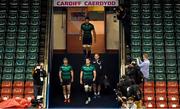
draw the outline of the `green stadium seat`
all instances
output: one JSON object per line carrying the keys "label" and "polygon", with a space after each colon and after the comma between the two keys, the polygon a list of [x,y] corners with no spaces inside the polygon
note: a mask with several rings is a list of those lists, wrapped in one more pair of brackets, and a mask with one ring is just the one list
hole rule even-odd
{"label": "green stadium seat", "polygon": [[180,39],[179,39],[177,40],[176,41],[176,46],[180,46]]}
{"label": "green stadium seat", "polygon": [[177,81],[178,80],[177,75],[178,74],[167,74],[167,81]]}
{"label": "green stadium seat", "polygon": [[8,25],[14,26],[17,25],[18,19],[17,19],[12,18],[8,19]]}
{"label": "green stadium seat", "polygon": [[175,32],[180,32],[180,25],[176,25],[175,28]]}
{"label": "green stadium seat", "polygon": [[22,73],[20,74],[25,74],[25,67],[15,67],[15,73],[17,74]]}
{"label": "green stadium seat", "polygon": [[0,52],[0,60],[3,60],[4,58],[3,53]]}
{"label": "green stadium seat", "polygon": [[5,49],[5,53],[6,52],[12,53],[16,51],[14,50],[17,48],[13,47],[6,47]]}
{"label": "green stadium seat", "polygon": [[3,53],[4,51],[4,47],[0,46],[0,53]]}
{"label": "green stadium seat", "polygon": [[24,18],[29,18],[29,12],[24,12],[20,11],[19,18],[26,19]]}
{"label": "green stadium seat", "polygon": [[38,26],[30,26],[29,28],[29,32],[39,32],[40,31],[40,27]]}
{"label": "green stadium seat", "polygon": [[34,68],[34,66],[30,67],[27,67],[26,72],[27,74],[31,74],[32,76],[32,71]]}
{"label": "green stadium seat", "polygon": [[176,74],[177,70],[177,68],[175,67],[166,67],[166,73],[169,74]]}
{"label": "green stadium seat", "polygon": [[173,18],[173,13],[171,12],[165,12],[163,15],[165,19],[169,18]]}
{"label": "green stadium seat", "polygon": [[18,17],[17,13],[14,13],[12,12],[8,14],[8,18],[16,19]]}
{"label": "green stadium seat", "polygon": [[6,46],[11,46],[15,47],[16,45],[16,41],[14,40],[6,40]]}
{"label": "green stadium seat", "polygon": [[176,49],[178,55],[180,52],[180,46],[177,46]]}
{"label": "green stadium seat", "polygon": [[178,51],[177,56],[177,60],[180,60],[180,53]]}
{"label": "green stadium seat", "polygon": [[3,74],[2,79],[4,81],[13,81],[13,74]]}
{"label": "green stadium seat", "polygon": [[0,60],[0,66],[4,66],[3,61],[4,60]]}
{"label": "green stadium seat", "polygon": [[143,0],[142,2],[146,3],[144,4],[142,4],[141,8],[142,12],[150,12],[151,8],[150,6],[152,6],[148,3],[151,1],[147,0]]}
{"label": "green stadium seat", "polygon": [[0,19],[0,26],[2,26],[6,25],[6,19]]}
{"label": "green stadium seat", "polygon": [[172,12],[173,9],[172,4],[164,4],[164,12]]}
{"label": "green stadium seat", "polygon": [[39,46],[39,40],[29,40],[28,45],[31,46],[35,46],[35,47]]}
{"label": "green stadium seat", "polygon": [[[161,12],[161,5],[159,4],[153,4],[152,7],[153,12]],[[154,0],[154,1],[155,1],[156,0]]]}
{"label": "green stadium seat", "polygon": [[26,40],[28,36],[28,33],[19,33],[17,38],[21,40]]}
{"label": "green stadium seat", "polygon": [[17,32],[17,26],[8,26],[7,28],[7,32],[12,32],[13,33]]}
{"label": "green stadium seat", "polygon": [[162,16],[161,12],[154,12],[156,13],[152,13],[152,15],[153,19],[157,19],[161,20]]}
{"label": "green stadium seat", "polygon": [[[142,24],[143,25],[151,25],[151,19],[143,19],[141,20]],[[139,24],[140,24],[140,23],[139,22]]]}
{"label": "green stadium seat", "polygon": [[19,25],[28,25],[29,24],[29,20],[26,18],[21,18],[23,19],[19,19]]}
{"label": "green stadium seat", "polygon": [[[40,25],[40,20],[36,18],[35,20],[35,18],[30,20],[30,25]],[[140,21],[139,19],[139,21],[138,24]],[[134,21],[134,20],[133,19],[133,21]]]}
{"label": "green stadium seat", "polygon": [[[35,53],[37,53],[39,51],[38,48],[39,47],[29,47],[28,50],[28,52]],[[132,49],[132,51],[133,51],[133,50]]]}
{"label": "green stadium seat", "polygon": [[131,5],[132,4],[136,4],[139,3],[139,0],[130,0]]}
{"label": "green stadium seat", "polygon": [[19,53],[23,53],[27,52],[27,47],[17,47],[17,51],[15,52]]}
{"label": "green stadium seat", "polygon": [[147,52],[148,56],[150,60],[154,58],[153,53],[154,52]]}
{"label": "green stadium seat", "polygon": [[1,33],[6,32],[6,26],[0,26],[0,32],[3,32]]}
{"label": "green stadium seat", "polygon": [[156,52],[158,53],[154,53],[154,57],[155,61],[157,59],[165,59],[164,53],[162,52],[163,53],[160,52]]}
{"label": "green stadium seat", "polygon": [[140,13],[136,13],[132,12],[134,13],[130,13],[131,18],[135,19],[140,18]]}
{"label": "green stadium seat", "polygon": [[[151,26],[142,26],[142,32],[151,32],[152,31]],[[138,30],[138,32],[139,32],[139,31]]]}
{"label": "green stadium seat", "polygon": [[174,37],[174,33],[165,33],[164,35],[165,39],[170,39],[170,40],[174,39],[175,35]]}
{"label": "green stadium seat", "polygon": [[19,26],[18,32],[21,33],[27,33],[28,31],[28,26],[25,25],[21,26],[23,25]]}
{"label": "green stadium seat", "polygon": [[25,81],[25,74],[15,74],[14,77],[14,81]]}
{"label": "green stadium seat", "polygon": [[3,72],[3,74],[13,74],[14,72],[14,67],[4,67]]}
{"label": "green stadium seat", "polygon": [[40,9],[41,10],[40,6],[32,6],[31,8],[31,12],[36,13],[40,13]]}
{"label": "green stadium seat", "polygon": [[176,60],[166,60],[166,66],[176,67]]}
{"label": "green stadium seat", "polygon": [[165,40],[165,46],[175,46],[175,41],[173,40]]}
{"label": "green stadium seat", "polygon": [[32,81],[33,79],[33,78],[32,74],[26,74],[26,81]]}
{"label": "green stadium seat", "polygon": [[142,45],[145,46],[152,46],[152,40],[148,39],[143,39],[142,41]]}
{"label": "green stadium seat", "polygon": [[178,20],[175,20],[175,25],[180,25],[180,19],[176,19]]}
{"label": "green stadium seat", "polygon": [[4,40],[6,35],[5,33],[0,33],[0,40]]}
{"label": "green stadium seat", "polygon": [[163,32],[163,26],[157,26],[159,25],[153,27],[153,32]]}
{"label": "green stadium seat", "polygon": [[16,60],[16,66],[26,66],[26,60]]}
{"label": "green stadium seat", "polygon": [[6,18],[7,15],[6,12],[0,12],[0,18]]}
{"label": "green stadium seat", "polygon": [[131,57],[134,59],[139,58],[137,57],[141,56],[141,53],[131,53]]}
{"label": "green stadium seat", "polygon": [[40,18],[40,16],[41,18],[40,13],[31,13],[30,18]]}
{"label": "green stadium seat", "polygon": [[138,4],[131,4],[130,9],[131,12],[139,12],[140,8]]}
{"label": "green stadium seat", "polygon": [[[141,40],[137,40],[136,38],[136,40],[132,39],[131,42],[132,46],[141,46]],[[37,46],[37,45],[36,44],[36,46]]]}
{"label": "green stadium seat", "polygon": [[153,49],[152,51],[152,46],[143,46],[142,49],[143,52],[146,53],[152,53]]}
{"label": "green stadium seat", "polygon": [[27,46],[27,41],[25,40],[17,40],[17,46]]}
{"label": "green stadium seat", "polygon": [[174,32],[174,27],[173,26],[165,25],[164,28],[164,32]]}
{"label": "green stadium seat", "polygon": [[179,13],[175,13],[175,17],[176,19],[180,19],[180,14]]}
{"label": "green stadium seat", "polygon": [[14,66],[14,60],[4,60],[4,66],[5,66],[9,67]]}
{"label": "green stadium seat", "polygon": [[176,61],[176,53],[166,53],[166,59],[175,59]]}
{"label": "green stadium seat", "polygon": [[15,54],[13,53],[5,53],[5,55],[4,59],[8,59],[6,60],[10,59],[13,60],[15,58]]}
{"label": "green stadium seat", "polygon": [[165,52],[168,52],[166,53],[170,52],[174,52],[175,53],[176,52],[175,47],[171,46],[172,47],[167,46],[169,47],[165,47]]}
{"label": "green stadium seat", "polygon": [[28,53],[27,59],[30,60],[37,60],[38,58],[38,54],[36,53]]}
{"label": "green stadium seat", "polygon": [[142,12],[141,15],[142,19],[150,19],[151,15],[151,13],[147,12]]}
{"label": "green stadium seat", "polygon": [[155,80],[158,81],[166,81],[166,75],[164,74],[155,74]]}
{"label": "green stadium seat", "polygon": [[161,74],[165,73],[165,68],[163,67],[157,67],[153,68],[155,69],[155,74],[161,73]]}
{"label": "green stadium seat", "polygon": [[150,67],[152,67],[154,62],[153,63],[153,59],[149,59],[150,63]]}
{"label": "green stadium seat", "polygon": [[149,67],[149,72],[150,74],[154,74],[154,70],[152,66]]}
{"label": "green stadium seat", "polygon": [[155,46],[164,46],[164,40],[162,39],[154,39],[153,44]]}
{"label": "green stadium seat", "polygon": [[163,39],[163,33],[153,33],[153,38],[156,39]]}
{"label": "green stadium seat", "polygon": [[4,46],[5,45],[5,41],[4,40],[0,40],[0,46]]}
{"label": "green stadium seat", "polygon": [[154,65],[158,67],[164,67],[165,65],[165,61],[163,60],[154,60]]}
{"label": "green stadium seat", "polygon": [[154,81],[154,74],[149,74],[148,82],[149,81]]}
{"label": "green stadium seat", "polygon": [[16,59],[26,59],[26,53],[17,53],[16,55]]}
{"label": "green stadium seat", "polygon": [[173,19],[164,19],[164,25],[165,25],[169,26],[167,25],[172,26],[174,25],[174,23]]}
{"label": "green stadium seat", "polygon": [[[29,33],[29,39],[32,39],[37,40],[39,37],[39,33]],[[131,38],[133,38],[138,37],[138,35],[137,37],[135,33],[131,33]]]}
{"label": "green stadium seat", "polygon": [[142,38],[145,39],[152,39],[152,34],[150,33],[142,33]]}
{"label": "green stadium seat", "polygon": [[32,8],[35,6],[40,6],[40,1],[38,0],[33,0],[32,3]]}
{"label": "green stadium seat", "polygon": [[162,22],[163,22],[161,18],[155,18],[157,19],[153,19],[153,25],[159,25],[159,26],[163,24]]}
{"label": "green stadium seat", "polygon": [[15,40],[17,35],[15,34],[17,33],[7,33],[6,38],[8,40]]}
{"label": "green stadium seat", "polygon": [[180,60],[177,60],[177,65],[180,66]]}
{"label": "green stadium seat", "polygon": [[35,67],[37,63],[37,60],[28,60],[27,62],[27,66],[30,67]]}
{"label": "green stadium seat", "polygon": [[[131,25],[136,26],[140,25],[140,19],[131,19]],[[36,25],[38,25],[37,23]],[[33,23],[33,25],[34,25],[34,24]]]}

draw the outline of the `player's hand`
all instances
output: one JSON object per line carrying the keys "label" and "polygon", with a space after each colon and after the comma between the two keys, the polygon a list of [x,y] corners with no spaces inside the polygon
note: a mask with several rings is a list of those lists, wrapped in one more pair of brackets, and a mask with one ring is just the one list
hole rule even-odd
{"label": "player's hand", "polygon": [[95,78],[93,78],[93,83],[95,80]]}
{"label": "player's hand", "polygon": [[63,81],[63,79],[60,79],[61,84]]}
{"label": "player's hand", "polygon": [[96,43],[96,39],[94,39],[94,43]]}
{"label": "player's hand", "polygon": [[81,35],[79,38],[80,42],[82,39]]}
{"label": "player's hand", "polygon": [[75,80],[71,79],[71,83],[72,82]]}
{"label": "player's hand", "polygon": [[83,84],[82,80],[80,80],[80,84]]}

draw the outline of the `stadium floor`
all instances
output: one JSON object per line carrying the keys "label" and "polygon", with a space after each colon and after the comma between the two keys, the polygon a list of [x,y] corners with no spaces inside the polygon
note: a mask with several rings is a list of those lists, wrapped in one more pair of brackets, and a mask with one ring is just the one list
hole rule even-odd
{"label": "stadium floor", "polygon": [[[61,54],[57,54],[53,55],[53,61],[52,65],[53,65],[51,74],[50,79],[50,90],[49,107],[52,108],[118,108],[118,103],[116,102],[114,92],[111,90],[116,86],[115,84],[117,83],[119,75],[118,70],[119,69],[118,64],[118,54],[102,54],[102,57],[104,61],[105,69],[106,72],[110,80],[111,86],[112,87],[107,90],[105,90],[102,94],[101,98],[93,99],[91,103],[89,105],[85,105],[85,99],[84,95],[83,88],[79,83],[79,74],[82,63],[82,55],[78,54],[67,54],[69,55]],[[63,103],[63,98],[62,89],[59,82],[58,75],[58,69],[62,62],[61,62],[64,56],[68,57],[69,58],[69,62],[73,67],[73,69],[75,73],[75,79],[73,84],[72,85],[72,102],[69,104],[68,105]]]}

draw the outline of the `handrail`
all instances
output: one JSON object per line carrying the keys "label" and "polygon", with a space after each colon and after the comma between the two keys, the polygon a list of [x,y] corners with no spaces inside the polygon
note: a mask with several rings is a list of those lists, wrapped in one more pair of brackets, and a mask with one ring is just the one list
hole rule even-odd
{"label": "handrail", "polygon": [[45,70],[46,70],[48,74],[46,75],[48,75],[44,80],[43,93],[42,91],[43,95],[43,99],[44,97],[43,102],[43,108],[48,108],[49,104],[49,100],[48,102],[49,96],[49,82],[50,84],[49,80],[50,82],[49,66],[49,62],[47,61],[51,60],[50,61],[52,60],[50,59],[49,58],[49,54],[51,50],[50,42],[51,40],[50,41],[51,35],[51,22],[52,6],[52,0],[48,0],[47,7],[48,5],[47,12],[46,27],[45,43],[45,49],[44,60]]}

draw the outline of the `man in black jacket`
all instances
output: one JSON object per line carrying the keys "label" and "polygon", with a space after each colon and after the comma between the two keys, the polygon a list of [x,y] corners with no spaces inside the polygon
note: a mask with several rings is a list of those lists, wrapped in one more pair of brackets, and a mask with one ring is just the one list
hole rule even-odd
{"label": "man in black jacket", "polygon": [[45,76],[46,78],[46,71],[44,69],[44,65],[45,64],[41,63],[39,64],[34,68],[32,73],[34,81],[34,93],[35,99],[37,99],[38,93],[42,93],[39,91],[42,91],[44,79]]}
{"label": "man in black jacket", "polygon": [[96,97],[100,97],[101,87],[104,81],[105,73],[104,75],[103,67],[103,63],[101,59],[100,60],[100,55],[99,54],[95,54],[94,57],[93,65],[95,66],[96,70],[96,80],[93,86],[94,94],[95,99]]}

